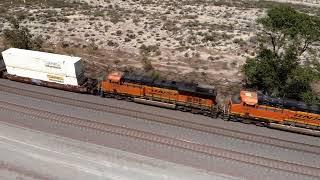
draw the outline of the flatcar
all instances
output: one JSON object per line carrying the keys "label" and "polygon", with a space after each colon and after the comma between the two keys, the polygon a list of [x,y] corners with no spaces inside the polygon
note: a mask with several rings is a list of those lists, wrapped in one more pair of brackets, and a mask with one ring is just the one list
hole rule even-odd
{"label": "flatcar", "polygon": [[206,115],[211,116],[217,115],[218,110],[218,106],[216,102],[216,89],[212,86],[206,86],[193,83],[180,82],[163,80],[155,79],[147,76],[118,72],[114,72],[109,74],[101,84],[100,91],[100,96],[114,97],[120,99],[124,99],[141,103],[155,105],[173,109],[177,109],[183,111],[189,111]]}
{"label": "flatcar", "polygon": [[258,125],[281,129],[288,130],[296,132],[320,136],[320,106],[316,105],[309,105],[303,102],[296,101],[283,99],[279,98],[274,98],[255,92],[241,91],[239,95],[233,97],[229,100],[228,109],[227,107],[228,120],[245,122],[246,123],[253,123]]}

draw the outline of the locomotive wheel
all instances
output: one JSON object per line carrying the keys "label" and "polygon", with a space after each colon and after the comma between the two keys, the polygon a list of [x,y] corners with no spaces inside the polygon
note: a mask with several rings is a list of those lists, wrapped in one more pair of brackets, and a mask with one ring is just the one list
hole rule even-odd
{"label": "locomotive wheel", "polygon": [[255,125],[260,127],[264,127],[268,125],[264,122],[255,121]]}
{"label": "locomotive wheel", "polygon": [[120,95],[115,95],[115,98],[118,100],[120,100],[125,99]]}
{"label": "locomotive wheel", "polygon": [[105,97],[105,93],[102,91],[100,91],[99,94],[99,96],[104,98]]}
{"label": "locomotive wheel", "polygon": [[245,124],[251,124],[253,122],[249,119],[245,118],[240,120],[242,121],[241,122]]}
{"label": "locomotive wheel", "polygon": [[132,102],[133,100],[133,98],[131,97],[125,97],[125,100],[129,102]]}
{"label": "locomotive wheel", "polygon": [[227,121],[231,121],[232,118],[234,118],[230,115],[226,116],[224,120]]}
{"label": "locomotive wheel", "polygon": [[191,113],[195,114],[199,114],[200,112],[200,110],[196,109],[191,109]]}
{"label": "locomotive wheel", "polygon": [[177,106],[176,109],[183,112],[187,112],[191,110],[190,109],[184,106]]}
{"label": "locomotive wheel", "polygon": [[215,112],[211,114],[216,118],[217,118],[221,117],[221,113],[219,112]]}
{"label": "locomotive wheel", "polygon": [[90,92],[90,94],[95,95],[99,95],[99,93],[97,89],[91,89]]}
{"label": "locomotive wheel", "polygon": [[239,121],[237,117],[235,116],[229,116],[228,119],[228,121],[238,122]]}

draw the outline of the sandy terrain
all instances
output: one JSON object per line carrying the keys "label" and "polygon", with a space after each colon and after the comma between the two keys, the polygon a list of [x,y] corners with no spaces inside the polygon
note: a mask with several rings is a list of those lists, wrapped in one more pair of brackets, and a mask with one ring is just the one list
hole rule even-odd
{"label": "sandy terrain", "polygon": [[[241,66],[247,58],[255,55],[256,39],[256,34],[260,29],[254,20],[264,14],[265,10],[272,3],[264,1],[204,1],[190,0],[176,1],[166,0],[162,1],[150,0],[131,0],[127,1],[117,0],[59,0],[31,1],[26,0],[26,4],[21,0],[5,0],[0,3],[0,10],[3,16],[13,14],[23,18],[22,23],[30,28],[33,33],[41,35],[46,39],[46,45],[50,51],[84,57],[88,70],[94,72],[93,76],[101,76],[101,72],[114,69],[129,70],[141,69],[151,63],[155,70],[160,71],[161,76],[177,79],[195,81],[218,86],[222,93],[231,93],[236,91],[240,88],[242,79]],[[301,9],[307,9],[312,13],[316,7],[303,6],[308,5],[318,6],[319,1],[289,1],[295,3],[300,3],[304,5],[295,5]],[[7,27],[6,22],[0,26]],[[142,56],[147,57],[143,60]]]}

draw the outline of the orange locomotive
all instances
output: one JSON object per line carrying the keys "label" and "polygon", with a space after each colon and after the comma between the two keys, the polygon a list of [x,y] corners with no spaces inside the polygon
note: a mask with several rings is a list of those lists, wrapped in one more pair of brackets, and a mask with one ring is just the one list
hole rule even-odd
{"label": "orange locomotive", "polygon": [[228,120],[239,121],[246,123],[253,123],[257,125],[270,127],[292,131],[311,135],[320,136],[320,107],[316,105],[308,105],[302,102],[281,99],[279,98],[272,98],[256,92],[241,91],[239,95],[235,96],[230,99],[223,113],[220,107],[216,102],[216,90],[211,86],[206,86],[190,83],[161,80],[156,80],[150,77],[120,72],[112,72],[101,83],[99,87],[100,96],[113,97],[119,99],[123,99],[136,102],[185,111],[189,111],[206,115],[213,117],[218,117],[218,115],[223,114],[223,117],[227,116]]}
{"label": "orange locomotive", "polygon": [[286,130],[320,136],[320,107],[316,105],[307,105],[306,103],[290,100],[286,100],[278,98],[272,98],[268,96],[254,92],[245,91],[241,91],[240,96],[236,96],[230,99],[228,107],[227,112],[229,116],[229,120],[246,122],[249,123],[254,123],[258,125],[263,125]]}
{"label": "orange locomotive", "polygon": [[203,86],[196,84],[162,80],[156,80],[150,77],[145,76],[119,72],[113,72],[108,75],[105,80],[101,82],[100,93],[101,96],[114,97],[120,99],[125,99],[130,101],[134,101],[140,103],[149,104],[168,108],[177,109],[183,111],[190,111],[194,113],[199,113],[212,116],[216,114],[217,110],[216,97],[216,93],[215,89],[211,86]]}

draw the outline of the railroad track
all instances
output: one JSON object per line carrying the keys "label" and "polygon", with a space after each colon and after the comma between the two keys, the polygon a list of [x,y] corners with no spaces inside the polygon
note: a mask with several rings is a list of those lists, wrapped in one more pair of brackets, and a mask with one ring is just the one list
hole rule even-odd
{"label": "railroad track", "polygon": [[230,150],[227,150],[210,146],[199,144],[181,139],[178,139],[164,136],[125,127],[108,124],[106,123],[98,122],[86,119],[77,118],[65,115],[54,113],[48,111],[40,110],[8,102],[0,101],[0,109],[18,113],[21,114],[31,116],[31,117],[56,123],[61,124],[69,125],[75,127],[79,127],[83,129],[88,129],[96,131],[100,133],[108,134],[112,134],[116,135],[123,136],[157,144],[161,144],[166,146],[173,147],[186,151],[190,151],[210,156],[217,157],[234,161],[245,163],[250,165],[259,166],[270,169],[284,171],[290,173],[309,176],[314,177],[320,177],[320,168],[303,165],[292,163],[251,155]]}
{"label": "railroad track", "polygon": [[34,91],[6,85],[0,82],[0,91],[17,94],[17,95],[26,96],[30,97],[54,102],[98,111],[102,111],[127,116],[133,117],[150,121],[157,122],[180,127],[196,130],[209,133],[243,140],[257,143],[264,144],[296,151],[319,154],[320,152],[320,146],[311,145],[304,143],[299,143],[282,139],[260,135],[255,134],[247,132],[240,131],[223,128],[217,126],[200,123],[184,119],[175,118],[152,113],[135,110],[103,104],[71,98],[63,97],[52,94],[41,92]]}

